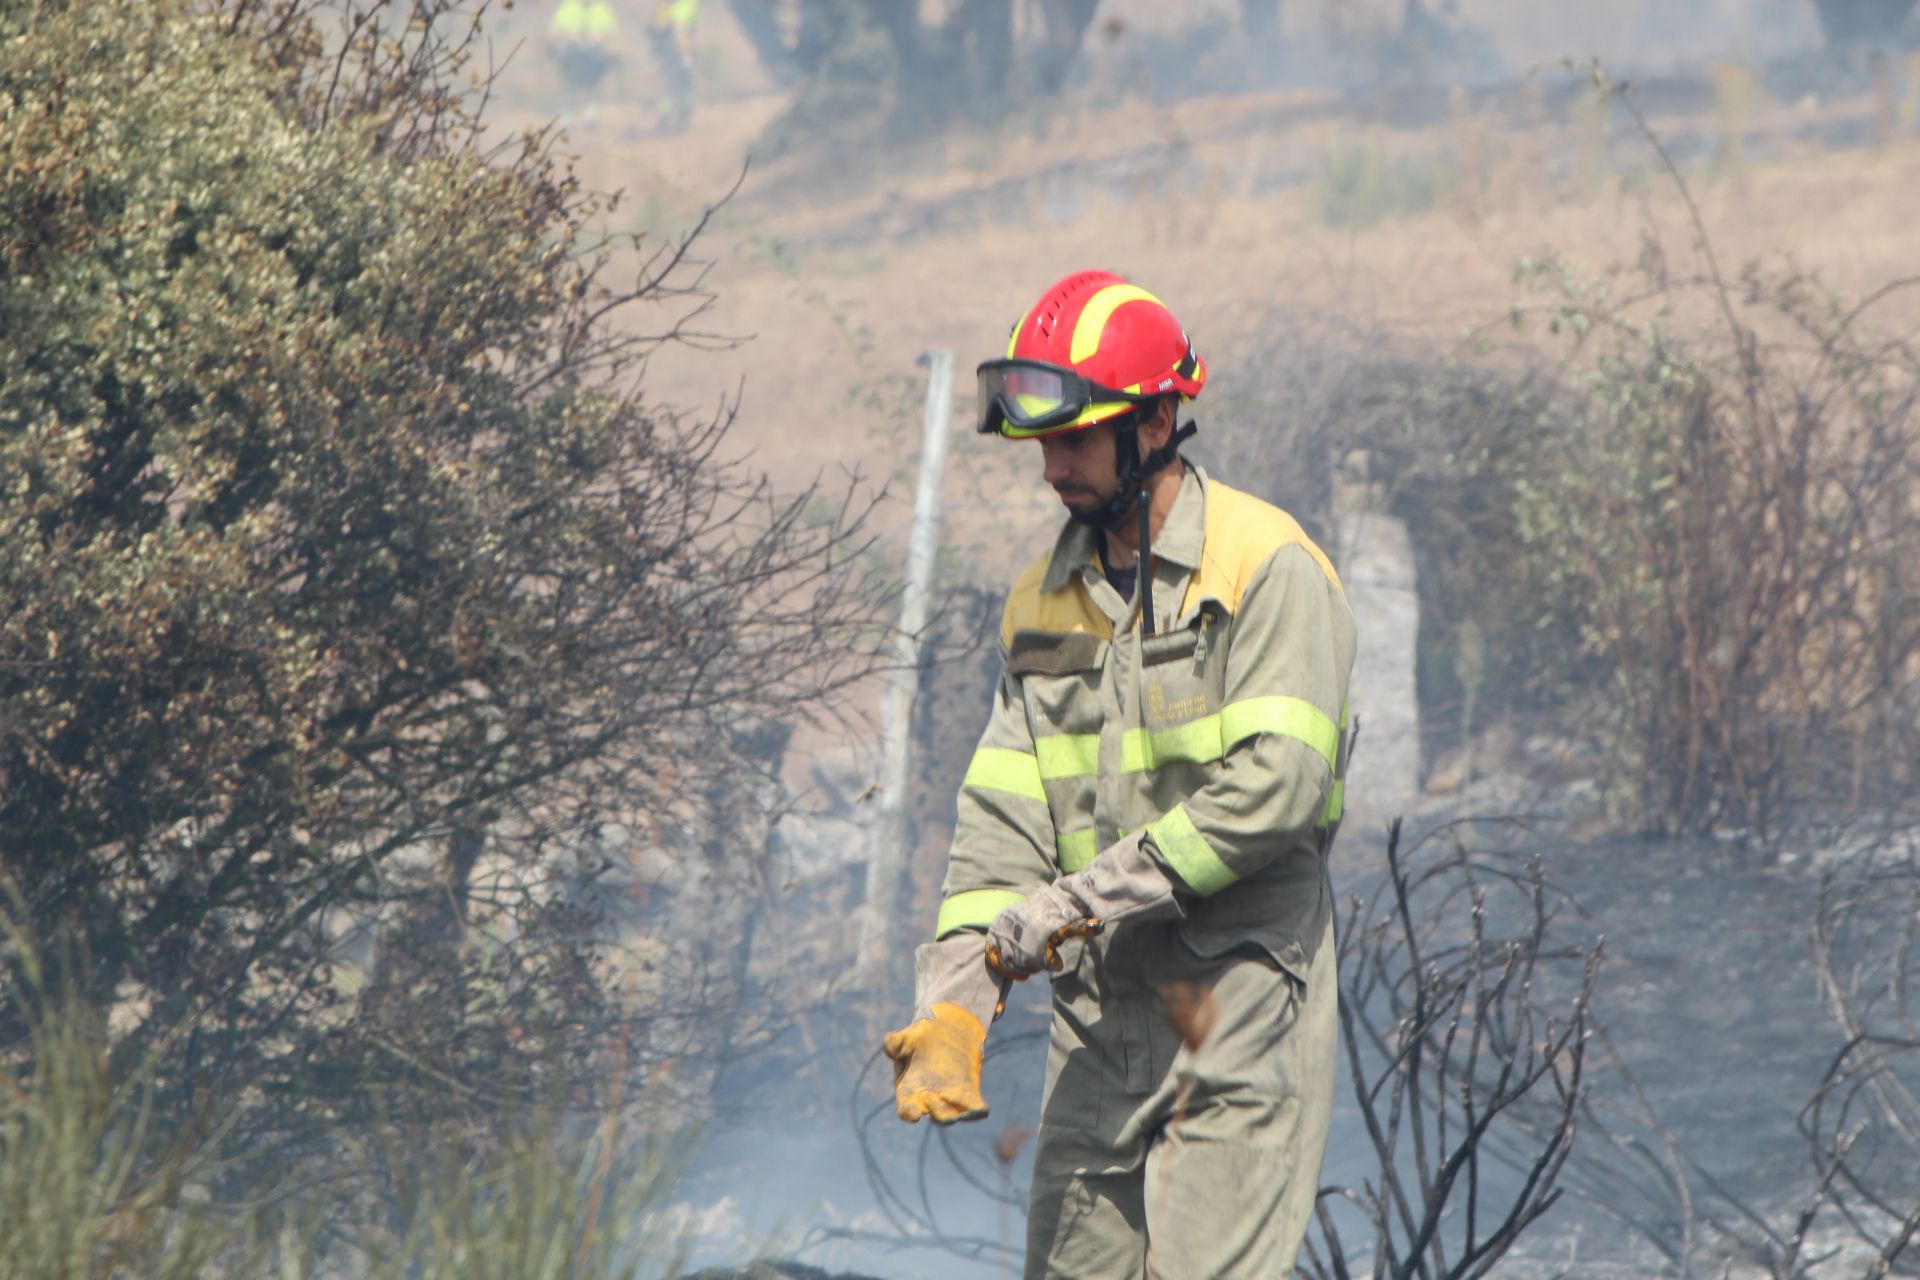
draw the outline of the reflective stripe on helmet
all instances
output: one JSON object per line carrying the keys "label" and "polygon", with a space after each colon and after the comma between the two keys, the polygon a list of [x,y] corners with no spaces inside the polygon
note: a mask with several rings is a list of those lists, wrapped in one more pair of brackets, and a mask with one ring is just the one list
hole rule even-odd
{"label": "reflective stripe on helmet", "polygon": [[[1114,312],[1121,306],[1133,301],[1143,301],[1164,307],[1163,303],[1149,292],[1133,284],[1113,284],[1098,290],[1086,301],[1075,324],[1071,342],[1069,359],[1075,366],[1090,358],[1099,351],[1103,334]],[[1138,391],[1137,385],[1124,390]]]}

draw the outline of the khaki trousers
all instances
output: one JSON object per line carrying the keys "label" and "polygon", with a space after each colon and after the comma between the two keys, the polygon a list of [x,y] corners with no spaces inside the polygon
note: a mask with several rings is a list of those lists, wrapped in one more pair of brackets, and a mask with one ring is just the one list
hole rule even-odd
{"label": "khaki trousers", "polygon": [[[1249,944],[1212,959],[1197,956],[1174,925],[1139,926],[1088,942],[1054,980],[1054,1020],[1030,1206],[1025,1277],[1190,1280],[1241,1277],[1269,1280],[1289,1276],[1312,1214],[1330,1120],[1338,1041],[1336,953],[1330,919],[1301,976],[1283,969],[1263,948]],[[1175,982],[1209,993],[1216,1021],[1198,1048],[1187,1047],[1164,1011],[1160,991]]]}

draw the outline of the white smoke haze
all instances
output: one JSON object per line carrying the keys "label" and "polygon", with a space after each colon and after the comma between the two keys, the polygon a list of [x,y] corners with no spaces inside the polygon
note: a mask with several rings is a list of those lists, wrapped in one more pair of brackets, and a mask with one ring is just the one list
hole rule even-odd
{"label": "white smoke haze", "polygon": [[[1920,487],[1920,292],[1910,288],[1920,173],[1920,32],[1895,3],[1865,36],[1802,0],[1015,1],[1003,27],[980,0],[706,0],[680,53],[648,4],[624,3],[595,63],[570,60],[543,0],[485,12],[490,142],[558,122],[583,186],[620,195],[597,215],[618,272],[685,249],[680,340],[650,348],[633,376],[648,413],[736,417],[715,450],[786,494],[828,478],[792,521],[819,530],[871,501],[873,545],[837,547],[864,588],[887,591],[905,570],[926,396],[924,352],[955,353],[942,535],[913,711],[903,879],[894,901],[868,901],[865,873],[882,821],[881,679],[867,676],[808,714],[663,751],[650,793],[566,797],[598,815],[595,841],[467,860],[476,951],[517,940],[523,913],[579,907],[612,940],[598,981],[638,1029],[594,1052],[636,1097],[621,1143],[668,1153],[672,1185],[631,1213],[635,1237],[674,1239],[696,1275],[965,1280],[1019,1273],[1050,1007],[1039,980],[1018,987],[989,1044],[987,1121],[944,1131],[898,1123],[879,1037],[912,1009],[912,947],[933,925],[958,787],[988,707],[1000,597],[1060,522],[1033,449],[974,434],[971,370],[1046,283],[1084,266],[1122,271],[1170,304],[1211,366],[1192,456],[1297,515],[1341,567],[1364,642],[1352,692],[1362,731],[1332,870],[1354,976],[1372,958],[1410,985],[1355,989],[1379,1036],[1357,1056],[1383,1077],[1421,977],[1387,909],[1397,866],[1430,873],[1407,916],[1423,941],[1523,966],[1528,980],[1497,998],[1465,976],[1450,994],[1466,1020],[1510,1012],[1526,1030],[1509,1049],[1580,1070],[1577,1097],[1556,1099],[1554,1072],[1505,1107],[1474,1168],[1480,1239],[1566,1132],[1558,1201],[1501,1246],[1498,1276],[1848,1277],[1920,1270],[1920,1037],[1906,989],[1920,899]],[[1407,1241],[1382,1189],[1422,1190],[1412,1155],[1382,1158],[1344,1060],[1308,1276],[1366,1272]],[[435,888],[321,917],[357,994]],[[864,972],[858,942],[875,909],[895,918],[891,962]],[[1456,1196],[1433,1248],[1459,1259],[1477,1245]],[[1466,1092],[1405,1082],[1453,1122]],[[146,1013],[156,993],[126,990],[110,1030]],[[392,863],[427,884],[438,845]],[[639,336],[663,313],[618,319]]]}
{"label": "white smoke haze", "polygon": [[[1490,691],[1463,716],[1459,673],[1427,639],[1458,627],[1425,575],[1458,555],[1408,503],[1449,500],[1449,480],[1414,490],[1400,458],[1334,465],[1392,416],[1457,408],[1381,393],[1398,378],[1474,399],[1457,364],[1507,319],[1519,260],[1554,253],[1596,275],[1635,258],[1647,228],[1677,257],[1692,252],[1688,220],[1644,137],[1592,92],[1588,68],[1645,87],[1649,125],[1676,157],[1727,270],[1753,257],[1794,257],[1858,297],[1901,273],[1909,236],[1887,203],[1914,164],[1913,61],[1896,42],[1878,56],[1828,46],[1812,4],[1791,0],[1566,5],[1490,0],[1372,6],[1286,2],[1277,27],[1250,35],[1239,5],[1100,4],[1058,86],[1031,86],[1010,118],[982,118],[965,85],[927,85],[908,106],[933,121],[890,138],[871,114],[875,83],[847,87],[844,118],[757,62],[726,5],[707,5],[694,52],[699,103],[683,136],[654,130],[655,71],[636,39],[593,125],[574,130],[586,172],[631,187],[644,218],[677,228],[753,156],[746,180],[707,239],[715,331],[752,336],[731,349],[656,362],[653,393],[694,404],[744,384],[740,439],[777,475],[855,464],[891,487],[894,530],[881,555],[901,564],[920,425],[915,355],[951,348],[961,368],[940,580],[959,595],[921,689],[906,931],[924,931],[935,901],[954,786],[980,720],[988,669],[977,632],[1012,569],[1042,546],[1057,515],[1027,456],[966,435],[966,362],[986,356],[1029,295],[1066,269],[1095,264],[1132,273],[1172,302],[1214,364],[1196,454],[1304,516],[1347,566],[1369,653],[1354,694],[1366,727],[1333,874],[1343,896],[1378,883],[1388,819],[1405,816],[1409,839],[1463,816],[1528,815],[1535,825],[1481,840],[1543,863],[1580,906],[1561,919],[1572,947],[1606,937],[1591,1072],[1595,1124],[1565,1173],[1567,1200],[1524,1234],[1502,1274],[1640,1275],[1689,1264],[1758,1275],[1749,1210],[1786,1239],[1808,1193],[1806,1140],[1793,1125],[1840,1043],[1804,945],[1819,873],[1859,866],[1858,845],[1884,870],[1913,866],[1874,826],[1897,823],[1895,795],[1823,818],[1854,833],[1782,845],[1737,822],[1708,837],[1642,839],[1602,802],[1604,767],[1591,746]],[[1002,1170],[990,1150],[1005,1125],[1037,1115],[1041,1052],[1031,1039],[989,1063],[990,1120],[939,1138],[894,1124],[869,1033],[907,1008],[909,971],[866,991],[831,971],[862,911],[858,878],[879,770],[877,719],[849,737],[801,730],[781,764],[795,809],[774,828],[781,906],[758,921],[791,963],[746,984],[764,997],[805,972],[818,1012],[765,1047],[790,1075],[770,1092],[749,1051],[717,1076],[711,1128],[685,1193],[717,1261],[729,1232],[777,1241],[803,1263],[882,1276],[988,1276],[1015,1264],[1022,1216],[989,1193],[1025,1185],[1031,1144]],[[1806,1274],[1851,1275],[1878,1250],[1823,1212],[1796,1255],[1825,1259]],[[1380,1176],[1344,1089],[1324,1181],[1354,1188]],[[1661,1175],[1700,1199],[1702,1221],[1683,1228],[1618,1186]],[[523,56],[523,112],[560,104],[536,56]],[[1537,357],[1512,343],[1488,367],[1523,386]],[[1668,1153],[1660,1175],[1622,1162],[1614,1138]],[[1001,1030],[1040,1031],[1045,1005],[1032,993]],[[1045,34],[1032,8],[1016,4],[1017,35]],[[805,6],[778,6],[790,38]],[[959,7],[921,5],[928,25]]]}

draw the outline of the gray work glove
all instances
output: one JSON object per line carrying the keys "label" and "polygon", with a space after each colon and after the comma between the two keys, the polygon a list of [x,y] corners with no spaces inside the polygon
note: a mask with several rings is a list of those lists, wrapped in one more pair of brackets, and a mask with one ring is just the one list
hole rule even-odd
{"label": "gray work glove", "polygon": [[915,949],[915,1021],[931,1017],[934,1005],[947,1002],[966,1010],[988,1027],[999,1015],[1009,984],[1007,980],[993,973],[986,964],[982,935],[972,930],[956,933],[938,941],[923,944]]}
{"label": "gray work glove", "polygon": [[1063,963],[1057,948],[1069,938],[1091,936],[1117,924],[1181,918],[1185,911],[1176,898],[1172,880],[1147,852],[1145,834],[1137,833],[1111,845],[1082,870],[1062,877],[1000,913],[989,927],[986,944],[988,965],[1003,977],[1018,980],[1044,969],[1058,973]]}

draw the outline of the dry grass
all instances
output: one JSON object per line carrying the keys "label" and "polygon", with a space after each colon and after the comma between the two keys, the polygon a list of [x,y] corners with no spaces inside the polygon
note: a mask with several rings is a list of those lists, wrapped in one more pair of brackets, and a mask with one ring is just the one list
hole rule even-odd
{"label": "dry grass", "polygon": [[[715,327],[757,338],[735,350],[657,363],[650,386],[661,398],[699,404],[743,380],[747,390],[742,432],[764,465],[794,477],[840,463],[874,463],[876,436],[911,446],[916,421],[849,402],[852,388],[911,374],[919,352],[945,346],[967,361],[994,348],[1030,297],[1057,275],[1084,265],[1115,266],[1155,289],[1182,315],[1203,351],[1245,345],[1246,326],[1282,303],[1295,310],[1343,315],[1402,335],[1447,344],[1504,315],[1513,298],[1512,272],[1519,257],[1557,245],[1568,260],[1593,273],[1634,257],[1641,227],[1651,222],[1674,234],[1681,214],[1666,198],[1612,195],[1580,201],[1534,197],[1518,182],[1510,204],[1463,208],[1457,203],[1367,230],[1332,230],[1318,224],[1308,190],[1096,207],[1070,222],[1053,223],[1020,209],[993,226],[933,234],[901,246],[875,245],[864,254],[801,255],[792,268],[772,262],[755,247],[786,232],[775,212],[729,228],[714,244]],[[1699,196],[1724,260],[1784,255],[1819,273],[1841,292],[1860,293],[1910,269],[1911,237],[1905,197],[1920,179],[1920,148],[1813,156],[1751,167],[1737,179],[1707,185]],[[1028,547],[1056,516],[1035,475],[1025,482],[1040,500],[984,513],[998,535]],[[966,502],[968,479],[1001,469],[963,444],[949,489],[949,521],[963,532],[978,515]],[[1220,365],[1214,387],[1229,391],[1247,371]]]}

